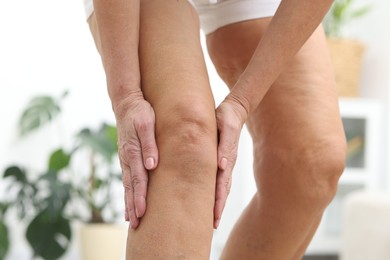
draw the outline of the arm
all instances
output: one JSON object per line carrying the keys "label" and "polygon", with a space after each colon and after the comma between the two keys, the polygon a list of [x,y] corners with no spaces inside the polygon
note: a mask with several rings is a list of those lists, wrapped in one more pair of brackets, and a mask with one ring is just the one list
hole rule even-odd
{"label": "arm", "polygon": [[146,194],[148,178],[147,171],[156,168],[158,161],[158,153],[154,134],[155,116],[153,108],[144,98],[140,86],[140,74],[138,53],[139,33],[139,18],[140,0],[94,0],[94,9],[97,26],[98,40],[97,45],[100,52],[107,79],[108,91],[116,118],[118,131],[118,152],[122,170],[123,182],[125,189],[126,220],[131,222],[132,229],[139,225],[139,219],[144,215],[146,208]]}
{"label": "arm", "polygon": [[259,104],[272,84],[283,70],[286,65],[304,44],[321,22],[333,1],[334,0],[313,0],[309,1],[297,0],[285,0],[281,2],[280,6],[258,46],[251,60],[243,74],[234,87],[228,97],[238,102],[245,110],[247,115],[254,110]]}
{"label": "arm", "polygon": [[280,5],[276,13],[258,45],[254,54],[246,69],[229,94],[216,110],[216,114],[219,134],[218,157],[218,162],[219,170],[217,176],[216,199],[214,214],[215,220],[214,224],[217,228],[224,206],[230,185],[232,171],[236,160],[240,131],[248,116],[259,104],[273,83],[284,69],[287,64],[304,44],[320,23],[331,5],[333,0],[283,0]]}
{"label": "arm", "polygon": [[141,95],[140,82],[139,62],[138,55],[139,29],[139,0],[118,0],[112,1],[98,0],[94,0],[94,10],[98,27],[98,31],[100,36],[100,51],[103,64],[106,74],[108,87],[108,91],[115,113],[117,108],[126,96],[137,93]]}

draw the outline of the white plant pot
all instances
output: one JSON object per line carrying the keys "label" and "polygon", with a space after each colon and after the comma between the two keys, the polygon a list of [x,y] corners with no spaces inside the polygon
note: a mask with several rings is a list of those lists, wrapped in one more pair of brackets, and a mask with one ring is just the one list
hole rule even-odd
{"label": "white plant pot", "polygon": [[109,224],[87,224],[80,228],[81,255],[83,260],[120,260],[124,259],[124,249],[126,237],[126,227],[124,226]]}

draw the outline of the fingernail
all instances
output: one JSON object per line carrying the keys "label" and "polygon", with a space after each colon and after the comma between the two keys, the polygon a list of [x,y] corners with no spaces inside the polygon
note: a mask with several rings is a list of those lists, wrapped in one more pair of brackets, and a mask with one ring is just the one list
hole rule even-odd
{"label": "fingernail", "polygon": [[138,210],[139,209],[135,208],[136,217],[139,218],[139,215]]}
{"label": "fingernail", "polygon": [[149,158],[147,159],[145,165],[146,163],[146,168],[148,169],[152,169],[154,166],[154,159],[153,158]]}
{"label": "fingernail", "polygon": [[227,159],[226,158],[222,158],[221,161],[220,165],[221,163],[221,169],[224,170],[226,169],[227,165]]}
{"label": "fingernail", "polygon": [[125,221],[129,221],[129,215],[126,209],[125,211]]}

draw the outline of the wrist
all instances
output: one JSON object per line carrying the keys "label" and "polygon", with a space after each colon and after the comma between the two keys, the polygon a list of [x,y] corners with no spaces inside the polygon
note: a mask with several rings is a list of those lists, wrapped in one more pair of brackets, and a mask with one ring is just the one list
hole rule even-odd
{"label": "wrist", "polygon": [[244,124],[249,114],[249,103],[247,99],[245,97],[237,95],[237,94],[232,92],[225,98],[224,102],[228,102],[228,103],[232,104],[235,109],[234,111],[235,111],[237,115],[241,120],[242,124]]}
{"label": "wrist", "polygon": [[139,100],[144,100],[144,97],[142,92],[140,88],[131,88],[124,86],[120,87],[116,87],[121,90],[121,95],[118,95],[114,97],[110,94],[110,97],[113,111],[117,119],[123,118],[129,110],[130,108],[134,103],[135,102]]}

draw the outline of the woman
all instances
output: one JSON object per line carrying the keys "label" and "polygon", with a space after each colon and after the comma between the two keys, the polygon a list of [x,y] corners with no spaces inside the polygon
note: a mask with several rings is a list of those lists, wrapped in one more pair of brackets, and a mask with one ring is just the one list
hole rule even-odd
{"label": "woman", "polygon": [[[254,154],[254,172],[258,190],[233,229],[220,259],[301,259],[320,221],[323,211],[335,195],[338,180],[344,168],[345,154],[345,139],[338,109],[338,103],[332,71],[323,31],[319,24],[333,1],[275,0],[195,0],[191,3],[186,0],[93,0],[94,11],[90,8],[89,24],[105,68],[109,94],[118,125],[119,151],[125,189],[126,219],[132,224],[128,234],[127,259],[209,259],[213,226],[217,229],[231,184],[231,175],[235,162],[241,128],[246,122],[253,140]],[[199,38],[199,17],[207,38],[207,47],[218,73],[230,88],[230,93],[216,109],[211,91]]]}

